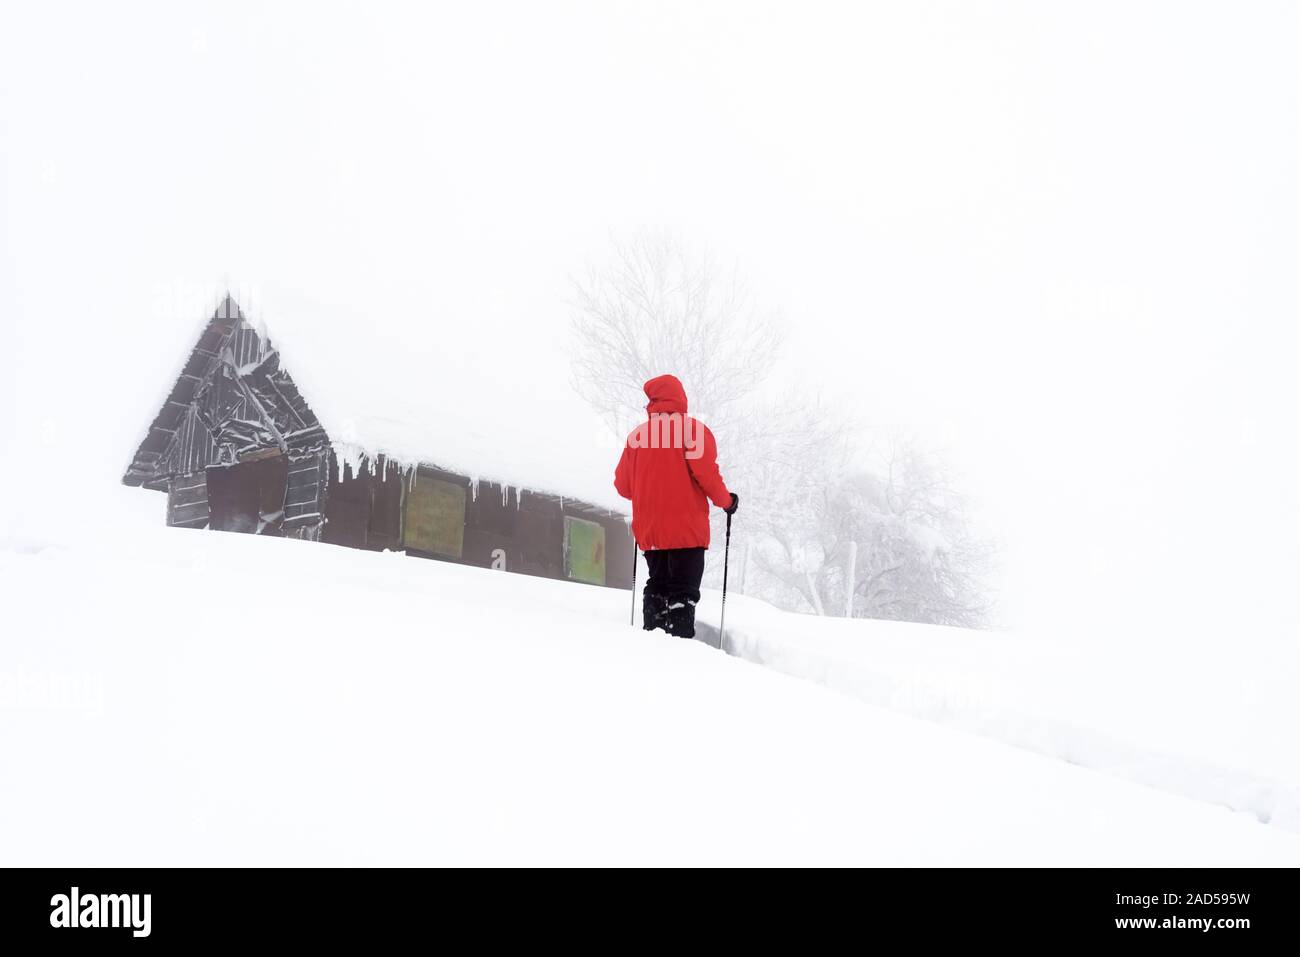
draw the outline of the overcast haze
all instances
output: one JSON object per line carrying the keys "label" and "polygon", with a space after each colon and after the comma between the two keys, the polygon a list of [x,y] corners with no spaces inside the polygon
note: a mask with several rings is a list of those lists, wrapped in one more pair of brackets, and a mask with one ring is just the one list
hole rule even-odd
{"label": "overcast haze", "polygon": [[459,357],[429,377],[452,417],[500,396],[531,396],[582,422],[589,415],[567,388],[567,278],[606,254],[609,237],[645,227],[668,230],[746,272],[757,297],[786,316],[789,343],[773,388],[817,386],[877,429],[904,428],[948,450],[986,530],[1002,543],[1001,617],[1028,632],[1153,641],[1190,622],[1206,637],[1294,634],[1297,618],[1296,266],[1300,252],[1300,8],[1293,4],[1106,3],[1044,4],[498,4],[392,7],[372,4],[248,5],[8,5],[3,16],[3,314],[11,371],[4,378],[5,525],[30,527],[33,504],[69,496],[70,474],[38,479],[17,467],[20,456],[42,453],[107,486],[116,482],[204,316],[166,314],[167,292],[224,281],[293,288],[367,313],[377,335]]}

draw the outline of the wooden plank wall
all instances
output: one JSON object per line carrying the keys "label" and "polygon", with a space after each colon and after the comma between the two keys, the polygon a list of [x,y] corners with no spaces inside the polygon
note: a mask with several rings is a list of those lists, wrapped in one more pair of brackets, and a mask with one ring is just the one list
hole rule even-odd
{"label": "wooden plank wall", "polygon": [[[495,482],[480,481],[475,488],[468,478],[441,470],[423,467],[418,470],[419,479],[427,476],[463,485],[469,493],[466,504],[464,542],[460,562],[483,567],[499,567],[502,560],[507,571],[567,581],[564,550],[566,515],[598,523],[605,528],[606,547],[605,582],[608,587],[628,588],[631,584],[632,562],[632,539],[625,518],[620,514],[575,500],[503,486]],[[412,555],[441,558],[411,550]]]}
{"label": "wooden plank wall", "polygon": [[125,475],[123,481],[130,485],[141,485],[156,489],[166,489],[170,476],[168,472],[169,463],[175,460],[173,447],[184,418],[193,413],[193,399],[202,382],[209,378],[218,362],[222,345],[243,317],[229,298],[217,310],[201,335]]}
{"label": "wooden plank wall", "polygon": [[289,468],[286,487],[284,532],[285,536],[311,540],[319,540],[325,515],[329,473],[329,453],[322,449],[289,456]]}
{"label": "wooden plank wall", "polygon": [[174,476],[170,481],[168,493],[167,525],[194,528],[206,528],[209,520],[209,510],[205,470],[199,470],[190,474]]}

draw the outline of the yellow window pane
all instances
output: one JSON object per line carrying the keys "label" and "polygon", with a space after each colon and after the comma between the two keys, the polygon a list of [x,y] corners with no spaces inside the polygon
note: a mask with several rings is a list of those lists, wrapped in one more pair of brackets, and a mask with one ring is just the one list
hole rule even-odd
{"label": "yellow window pane", "polygon": [[466,507],[466,489],[449,481],[417,475],[414,482],[407,490],[403,535],[403,543],[407,548],[458,558],[462,556]]}

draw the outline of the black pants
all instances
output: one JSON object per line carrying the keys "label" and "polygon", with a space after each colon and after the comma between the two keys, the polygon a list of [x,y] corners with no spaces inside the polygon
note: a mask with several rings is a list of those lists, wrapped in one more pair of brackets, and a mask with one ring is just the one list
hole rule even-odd
{"label": "black pants", "polygon": [[705,548],[689,548],[649,550],[644,552],[650,575],[643,591],[644,630],[661,628],[676,637],[694,638],[695,608],[700,596],[700,585],[704,569]]}

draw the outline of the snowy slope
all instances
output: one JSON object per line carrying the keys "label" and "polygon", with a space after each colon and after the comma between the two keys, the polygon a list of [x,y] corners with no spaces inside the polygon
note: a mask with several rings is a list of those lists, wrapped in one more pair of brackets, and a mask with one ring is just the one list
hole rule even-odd
{"label": "snowy slope", "polygon": [[627,628],[628,593],[298,542],[148,527],[132,535],[0,542],[0,581],[12,625],[0,647],[4,722],[0,727],[0,863],[57,865],[251,863],[667,863],[1300,865],[1300,837],[1228,811],[885,710],[694,644]]}
{"label": "snowy slope", "polygon": [[[728,601],[726,650],[742,658],[850,694],[860,700],[983,735],[1169,791],[1243,811],[1261,821],[1300,832],[1300,754],[1294,746],[1295,729],[1300,726],[1300,700],[1294,692],[1300,670],[1300,648],[1278,642],[1266,656],[1247,653],[1234,643],[1116,644],[1100,641],[1085,647],[1053,641],[1051,635],[1031,637],[904,623],[819,618],[784,613],[762,602],[738,596]],[[706,605],[706,617],[716,623],[716,605]]]}

